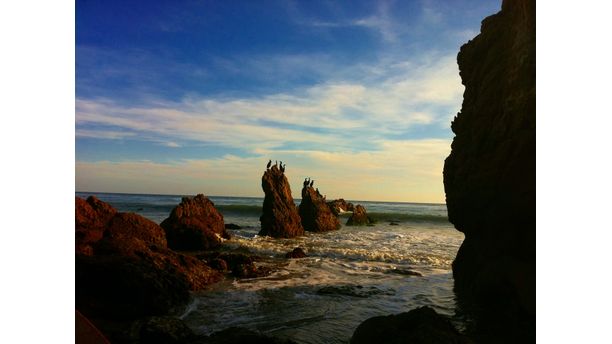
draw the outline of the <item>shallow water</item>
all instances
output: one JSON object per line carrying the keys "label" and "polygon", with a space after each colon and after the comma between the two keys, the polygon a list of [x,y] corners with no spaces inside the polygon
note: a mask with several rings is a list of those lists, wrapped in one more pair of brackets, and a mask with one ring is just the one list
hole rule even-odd
{"label": "shallow water", "polygon": [[[233,326],[241,326],[284,338],[290,338],[299,343],[347,343],[356,327],[368,317],[404,312],[419,306],[429,305],[442,314],[454,316],[456,306],[452,286],[451,264],[464,237],[446,219],[445,205],[373,202],[360,202],[378,222],[374,226],[356,227],[343,226],[340,230],[326,233],[307,233],[303,238],[279,239],[258,236],[260,211],[263,200],[254,198],[210,197],[224,216],[225,222],[239,224],[243,229],[230,231],[234,236],[224,244],[229,247],[246,250],[262,257],[260,264],[271,266],[275,272],[266,277],[240,280],[229,277],[225,280],[193,295],[193,301],[180,315],[196,333],[207,334]],[[159,223],[180,200],[179,196],[97,194],[99,198],[110,203],[121,211],[135,211]],[[310,257],[286,260],[283,255],[299,245]],[[423,276],[408,275],[409,271],[418,272]],[[347,214],[341,217],[341,223],[346,223]],[[89,195],[76,193],[80,198]]]}

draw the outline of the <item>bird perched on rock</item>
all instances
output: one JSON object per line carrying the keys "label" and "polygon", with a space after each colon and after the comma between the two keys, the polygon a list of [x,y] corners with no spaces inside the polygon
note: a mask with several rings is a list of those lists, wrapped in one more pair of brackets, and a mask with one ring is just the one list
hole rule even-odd
{"label": "bird perched on rock", "polygon": [[315,180],[311,180],[310,183],[310,187],[313,187],[314,181]]}
{"label": "bird perched on rock", "polygon": [[275,165],[273,166],[277,167],[278,166],[278,162],[279,161],[275,160]]}
{"label": "bird perched on rock", "polygon": [[271,165],[271,158],[267,164],[266,168],[269,169]]}
{"label": "bird perched on rock", "polygon": [[305,187],[309,184],[308,179],[309,178],[305,178],[305,179],[303,183],[303,187]]}
{"label": "bird perched on rock", "polygon": [[282,173],[284,173],[286,164],[284,166],[281,161],[280,169]]}

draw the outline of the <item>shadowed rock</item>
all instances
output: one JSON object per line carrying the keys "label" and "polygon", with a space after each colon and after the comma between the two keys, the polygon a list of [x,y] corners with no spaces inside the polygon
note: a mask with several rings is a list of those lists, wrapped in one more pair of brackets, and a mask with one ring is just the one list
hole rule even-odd
{"label": "shadowed rock", "polygon": [[[508,339],[509,342],[535,341],[535,155],[536,122],[535,105],[536,97],[535,0],[505,0],[500,12],[483,20],[480,34],[461,48],[457,58],[462,82],[465,86],[462,109],[452,122],[452,130],[456,135],[452,144],[452,150],[444,164],[444,182],[449,221],[466,236],[453,264],[455,290],[461,299],[479,303],[483,310],[492,312],[505,333],[515,335],[525,332],[525,338]],[[528,324],[520,330],[512,326],[518,323]]]}
{"label": "shadowed rock", "polygon": [[262,188],[265,194],[262,213],[260,218],[261,228],[259,235],[265,235],[273,237],[288,238],[304,235],[304,232],[296,206],[292,197],[289,183],[285,175],[274,165],[262,175]]}
{"label": "shadowed rock", "polygon": [[405,313],[394,315],[373,317],[368,319],[359,325],[355,331],[350,341],[351,344],[370,344],[374,343],[385,344],[398,344],[402,343],[421,344],[467,344],[472,342],[458,332],[447,319],[438,314],[431,308],[424,306]]}
{"label": "shadowed rock", "polygon": [[299,247],[297,247],[292,250],[292,251],[287,253],[285,256],[285,258],[303,258],[307,257],[306,253]]}
{"label": "shadowed rock", "polygon": [[222,243],[222,238],[229,238],[229,234],[226,232],[222,214],[214,207],[214,203],[202,194],[192,197],[184,197],[179,205],[172,210],[170,216],[161,223],[161,227],[165,230],[169,248],[177,250],[203,250],[213,248],[218,246]]}
{"label": "shadowed rock", "polygon": [[302,189],[302,199],[299,208],[299,214],[303,228],[307,231],[322,232],[340,229],[340,224],[338,218],[332,211],[322,196],[316,192],[314,188],[310,186],[307,186]]}
{"label": "shadowed rock", "polygon": [[351,202],[347,202],[343,199],[337,199],[326,203],[328,204],[328,205],[334,214],[334,215],[338,216],[342,213],[354,210],[354,206]]}
{"label": "shadowed rock", "polygon": [[113,207],[106,203],[101,201],[94,196],[89,196],[87,200],[77,197],[75,199],[75,250],[77,254],[93,255],[93,249],[91,245],[100,240],[111,219],[114,217],[117,212]]}
{"label": "shadowed rock", "polygon": [[369,225],[374,223],[374,220],[367,215],[366,210],[363,206],[358,204],[358,205],[354,207],[353,213],[349,218],[347,221],[346,225],[349,226],[358,226]]}

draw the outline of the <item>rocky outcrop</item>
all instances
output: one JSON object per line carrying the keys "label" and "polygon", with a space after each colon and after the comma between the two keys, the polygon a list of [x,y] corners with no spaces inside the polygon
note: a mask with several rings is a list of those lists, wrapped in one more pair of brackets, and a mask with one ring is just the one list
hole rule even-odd
{"label": "rocky outcrop", "polygon": [[299,214],[303,228],[307,231],[322,232],[340,229],[340,224],[338,219],[326,202],[323,196],[311,186],[304,186],[302,190],[302,199],[299,208]]}
{"label": "rocky outcrop", "polygon": [[165,230],[169,248],[176,250],[203,250],[213,248],[219,246],[224,238],[229,238],[229,234],[226,232],[222,214],[214,207],[214,203],[202,194],[192,197],[184,197],[179,205],[172,210],[169,217],[162,222],[161,227]]}
{"label": "rocky outcrop", "polygon": [[381,316],[370,318],[359,325],[355,331],[350,341],[351,344],[362,344],[378,343],[382,344],[399,343],[430,344],[428,343],[461,344],[473,343],[458,332],[447,319],[438,314],[431,308],[425,306],[397,315]]}
{"label": "rocky outcrop", "polygon": [[265,194],[263,206],[263,213],[260,218],[261,228],[259,235],[265,235],[280,238],[289,238],[303,235],[304,232],[297,209],[293,200],[289,183],[283,172],[275,165],[266,171],[262,177],[262,188]]}
{"label": "rocky outcrop", "polygon": [[349,218],[347,221],[346,225],[349,226],[356,226],[369,225],[374,223],[374,220],[368,216],[366,210],[363,206],[358,204],[358,205],[354,207],[353,213]]}
{"label": "rocky outcrop", "polygon": [[[466,236],[453,264],[455,290],[461,298],[477,302],[485,309],[503,310],[499,314],[513,314],[514,318],[526,320],[530,328],[535,329],[535,151],[536,126],[535,105],[536,95],[535,0],[504,0],[500,12],[483,20],[480,34],[462,47],[458,55],[460,73],[465,89],[462,108],[451,125],[455,135],[451,153],[445,161],[444,182],[449,221]],[[503,320],[507,325],[514,321]]]}
{"label": "rocky outcrop", "polygon": [[335,215],[337,216],[345,212],[352,211],[354,210],[354,205],[351,203],[341,198],[342,199],[339,199],[327,202],[328,205],[334,214]]}
{"label": "rocky outcrop", "polygon": [[87,200],[77,197],[75,199],[75,250],[77,254],[93,255],[93,249],[91,245],[100,240],[111,219],[114,217],[117,211],[108,204],[99,200],[93,196],[89,196]]}
{"label": "rocky outcrop", "polygon": [[[119,213],[109,205],[91,197],[86,201],[77,198],[76,205],[77,233],[85,233],[85,237],[91,238],[90,231],[102,233],[100,239],[87,242],[88,250],[81,250],[77,244],[75,266],[75,299],[77,308],[88,316],[116,319],[133,319],[143,316],[165,314],[178,305],[189,300],[189,290],[198,290],[221,279],[222,275],[195,258],[177,253],[167,249],[163,229],[153,222],[134,213]],[[92,216],[92,204],[97,204],[99,217]]]}

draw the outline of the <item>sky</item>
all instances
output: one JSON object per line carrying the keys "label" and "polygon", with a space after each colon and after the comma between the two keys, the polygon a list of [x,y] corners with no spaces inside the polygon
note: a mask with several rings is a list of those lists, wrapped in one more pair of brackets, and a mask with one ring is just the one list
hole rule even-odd
{"label": "sky", "polygon": [[308,176],[328,199],[336,199],[444,203],[442,169],[453,138],[450,123],[461,107],[463,89],[455,59],[461,45],[478,34],[482,18],[500,11],[500,0],[396,1],[99,1],[76,0],[76,36],[75,173],[76,191],[166,194],[195,194],[263,197],[261,178],[268,160],[284,162],[294,197],[299,198],[302,181]]}

